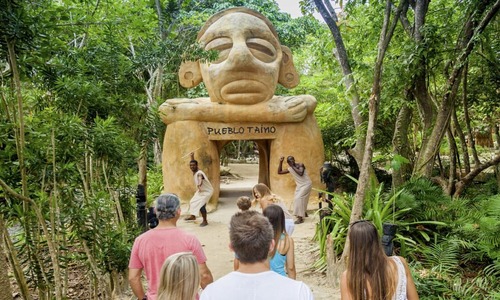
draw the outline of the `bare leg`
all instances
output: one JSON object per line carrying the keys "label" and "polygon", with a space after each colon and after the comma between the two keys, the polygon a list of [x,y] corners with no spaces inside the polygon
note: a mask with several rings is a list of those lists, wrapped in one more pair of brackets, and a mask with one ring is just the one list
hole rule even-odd
{"label": "bare leg", "polygon": [[200,210],[200,212],[202,216],[203,220],[201,224],[200,223],[200,227],[203,227],[208,225],[207,217],[206,204],[205,205],[204,204]]}

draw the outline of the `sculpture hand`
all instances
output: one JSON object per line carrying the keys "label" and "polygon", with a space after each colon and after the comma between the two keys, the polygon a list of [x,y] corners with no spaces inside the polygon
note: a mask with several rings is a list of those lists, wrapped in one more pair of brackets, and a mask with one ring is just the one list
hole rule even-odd
{"label": "sculpture hand", "polygon": [[284,101],[288,109],[289,121],[296,122],[301,121],[306,117],[307,113],[307,106],[306,101],[305,101],[301,98],[295,97],[291,97],[293,98],[289,98]]}
{"label": "sculpture hand", "polygon": [[161,117],[164,123],[169,124],[177,121],[188,120],[196,120],[200,109],[202,105],[194,99],[180,98],[170,99],[166,101],[161,105],[159,109]]}
{"label": "sculpture hand", "polygon": [[309,105],[310,107],[309,99],[301,96],[297,97],[275,97],[268,102],[268,108],[272,114],[272,118],[274,122],[301,122],[307,115],[309,111]]}

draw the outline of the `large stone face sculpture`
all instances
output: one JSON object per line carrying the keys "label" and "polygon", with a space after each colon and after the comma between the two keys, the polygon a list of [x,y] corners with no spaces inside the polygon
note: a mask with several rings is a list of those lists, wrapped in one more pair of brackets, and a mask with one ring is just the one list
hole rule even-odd
{"label": "large stone face sculpture", "polygon": [[315,188],[322,188],[320,181],[319,170],[324,160],[323,144],[319,128],[313,113],[316,106],[316,99],[309,95],[286,97],[273,95],[278,83],[288,88],[295,87],[300,80],[294,66],[291,51],[280,44],[277,34],[269,20],[258,12],[241,7],[222,11],[212,16],[198,34],[198,40],[206,50],[216,50],[220,53],[217,60],[209,63],[195,62],[184,62],[181,66],[179,73],[181,85],[188,88],[196,86],[203,81],[208,91],[209,98],[184,99],[170,99],[160,106],[161,119],[167,124],[163,148],[163,174],[164,190],[175,193],[184,201],[188,201],[194,192],[191,173],[189,169],[189,153],[194,151],[200,168],[205,171],[214,188],[214,195],[207,206],[212,209],[216,206],[220,187],[220,152],[227,143],[234,140],[251,140],[257,143],[259,151],[259,182],[269,185],[276,194],[280,195],[289,203],[293,202],[295,184],[291,176],[278,176],[277,169],[280,157],[291,155],[306,165]]}

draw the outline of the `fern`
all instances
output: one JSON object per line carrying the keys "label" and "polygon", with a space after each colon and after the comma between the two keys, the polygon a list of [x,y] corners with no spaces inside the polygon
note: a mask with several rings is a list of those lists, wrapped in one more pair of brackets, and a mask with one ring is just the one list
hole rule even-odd
{"label": "fern", "polygon": [[435,244],[423,249],[422,254],[424,255],[423,260],[423,265],[427,267],[434,272],[449,276],[457,272],[458,267],[459,263],[459,249],[458,244],[453,242],[447,241]]}
{"label": "fern", "polygon": [[429,180],[424,178],[420,178],[416,179],[413,179],[404,184],[402,188],[406,190],[410,194],[414,196],[415,201],[412,205],[413,207],[412,214],[415,219],[420,220],[440,220],[444,208],[448,206],[451,200],[451,198],[443,194],[443,192],[441,188],[433,183]]}
{"label": "fern", "polygon": [[494,264],[488,265],[488,266],[484,268],[483,272],[486,276],[497,277],[495,278],[500,278],[500,261],[496,261]]}

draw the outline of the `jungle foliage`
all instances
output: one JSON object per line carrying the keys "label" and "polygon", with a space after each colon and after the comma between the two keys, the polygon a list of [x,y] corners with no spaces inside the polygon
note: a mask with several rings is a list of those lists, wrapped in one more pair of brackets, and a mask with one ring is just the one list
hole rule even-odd
{"label": "jungle foliage", "polygon": [[[360,123],[353,122],[352,90],[345,88],[346,77],[334,55],[338,50],[327,27],[310,15],[295,19],[282,12],[273,0],[164,0],[98,1],[0,0],[0,237],[19,292],[24,299],[65,299],[73,297],[72,272],[86,275],[87,281],[82,284],[87,298],[104,299],[123,293],[127,286],[124,276],[133,239],[141,231],[136,224],[135,193],[143,167],[148,179],[147,197],[150,202],[162,189],[158,162],[164,126],[157,115],[157,106],[168,98],[207,96],[203,85],[188,91],[178,85],[177,71],[182,60],[197,58],[212,60],[215,54],[205,52],[195,44],[195,34],[209,16],[225,8],[244,5],[265,14],[276,27],[282,43],[292,49],[295,63],[302,76],[300,85],[292,91],[279,87],[277,93],[285,95],[312,94],[318,99],[316,116],[321,127],[327,155],[343,173],[357,177],[360,169],[352,153],[361,137],[365,137],[379,36],[385,3],[377,1],[332,2],[337,8],[338,25],[343,37],[359,99]],[[409,257],[422,299],[495,299],[500,293],[496,284],[500,276],[499,238],[500,212],[498,155],[500,102],[499,41],[498,1],[437,1],[395,1],[394,7],[407,3],[405,14],[399,19],[383,63],[378,120],[375,130],[373,167],[393,176],[387,184],[370,186],[363,208],[363,217],[374,221],[378,226],[387,221],[397,224],[399,229],[395,244],[396,252]],[[334,208],[318,227],[318,270],[326,269],[326,240],[333,239],[333,253],[338,257],[342,252],[349,223],[356,182],[344,176],[340,180],[346,188],[334,195]],[[439,109],[450,108],[438,139],[428,143]],[[228,156],[251,155],[252,147],[233,143],[227,149]],[[428,3],[424,25],[417,27],[415,4]],[[464,40],[474,43],[466,60],[456,60],[465,50]],[[428,145],[437,146],[427,162],[419,158]],[[5,271],[0,277],[0,291],[10,290],[7,275]],[[304,13],[315,8],[314,1],[303,0]],[[449,86],[449,78],[458,67],[455,85]],[[493,14],[486,25],[476,32],[488,14]],[[443,102],[450,91],[454,101]],[[0,261],[5,261],[1,246]]]}

